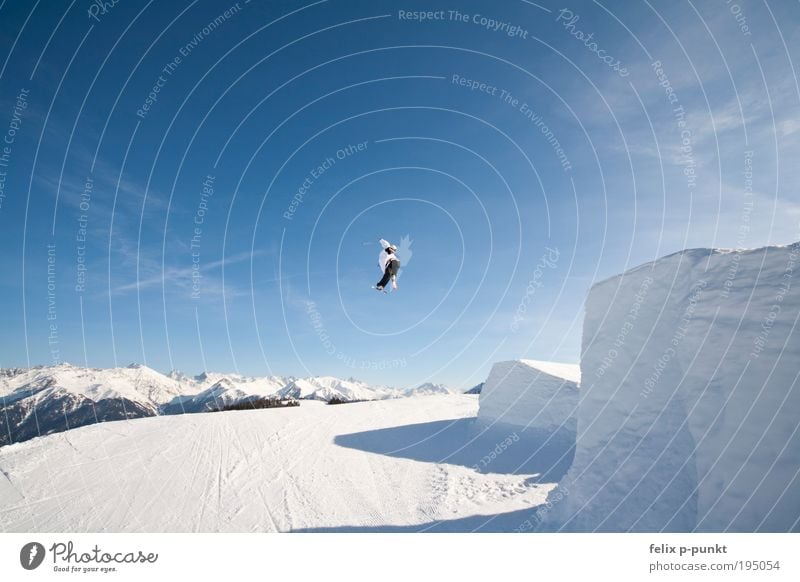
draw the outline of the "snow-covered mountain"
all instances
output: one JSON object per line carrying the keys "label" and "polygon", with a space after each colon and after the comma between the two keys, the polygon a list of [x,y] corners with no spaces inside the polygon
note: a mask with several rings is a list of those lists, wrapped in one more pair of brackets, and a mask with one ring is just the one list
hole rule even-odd
{"label": "snow-covered mountain", "polygon": [[77,367],[66,363],[54,366],[40,366],[28,369],[3,370],[0,374],[0,397],[6,397],[22,389],[48,389],[52,391],[59,389],[96,401],[107,399],[126,399],[156,407],[169,402],[177,396],[185,393],[186,384],[172,377],[166,376],[146,366],[134,364],[124,368],[101,369]]}
{"label": "snow-covered mountain", "polygon": [[427,382],[415,388],[409,388],[403,391],[403,395],[408,396],[430,395],[439,394],[453,394],[457,393],[444,385]]}
{"label": "snow-covered mountain", "polygon": [[178,371],[163,374],[146,366],[134,364],[124,368],[101,369],[78,367],[66,363],[54,366],[40,366],[28,369],[18,368],[0,370],[0,446],[29,439],[38,436],[100,422],[160,415],[207,412],[219,410],[231,405],[268,397],[327,401],[333,398],[346,401],[371,400],[450,392],[445,386],[428,384],[410,389],[398,389],[385,386],[372,386],[352,378],[345,380],[329,376],[302,378],[273,376],[252,377],[214,372],[207,372],[191,377]]}
{"label": "snow-covered mountain", "polygon": [[394,391],[379,388],[375,389],[364,383],[353,379],[344,380],[329,376],[321,376],[309,378],[293,380],[280,390],[277,394],[282,398],[307,399],[330,401],[333,397],[344,400],[372,400],[393,397],[397,395]]}
{"label": "snow-covered mountain", "polygon": [[247,377],[236,374],[226,374],[205,372],[193,378],[183,377],[187,389],[186,394],[174,399],[160,410],[164,414],[174,414],[204,412],[220,410],[227,406],[255,399],[269,397],[278,397],[281,390],[291,379],[274,376],[262,377]]}
{"label": "snow-covered mountain", "polygon": [[144,366],[134,365],[125,368],[101,369],[85,368],[62,364],[57,366],[4,370],[0,374],[0,445],[27,440],[36,436],[105,421],[145,417],[157,414],[160,408],[185,393],[186,385]]}
{"label": "snow-covered mountain", "polygon": [[256,398],[257,396],[249,394],[235,385],[232,381],[222,378],[197,394],[192,396],[182,396],[175,399],[161,410],[165,414],[198,413],[216,411],[235,403],[241,402],[249,398]]}

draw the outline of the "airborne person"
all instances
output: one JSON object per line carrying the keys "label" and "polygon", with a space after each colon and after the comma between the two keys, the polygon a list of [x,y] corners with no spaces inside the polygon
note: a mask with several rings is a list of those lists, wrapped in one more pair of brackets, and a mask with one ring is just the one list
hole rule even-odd
{"label": "airborne person", "polygon": [[383,249],[379,256],[379,266],[384,275],[375,287],[379,291],[383,291],[389,281],[391,280],[393,289],[396,290],[397,288],[396,276],[400,266],[400,262],[396,254],[398,248],[384,239],[380,239],[380,243]]}

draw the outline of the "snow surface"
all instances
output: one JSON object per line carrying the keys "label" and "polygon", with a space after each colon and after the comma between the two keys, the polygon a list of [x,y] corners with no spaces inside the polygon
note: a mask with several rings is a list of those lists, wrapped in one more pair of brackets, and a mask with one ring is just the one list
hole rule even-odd
{"label": "snow surface", "polygon": [[696,249],[673,254],[595,285],[588,295],[583,333],[581,400],[578,412],[577,448],[573,465],[552,498],[545,528],[584,531],[787,531],[800,529],[800,381],[800,285],[792,279],[800,266],[800,243],[788,246],[739,251]]}
{"label": "snow surface", "polygon": [[539,456],[523,431],[511,433],[481,430],[475,425],[478,397],[450,394],[329,406],[317,401],[303,401],[301,407],[156,417],[96,424],[0,448],[0,532],[169,532],[330,531],[511,530],[524,526],[569,465],[560,450],[541,446]]}
{"label": "snow surface", "polygon": [[580,380],[580,369],[578,365],[562,364],[532,360],[514,360],[495,363],[480,393],[479,420],[488,423],[503,423],[524,426],[550,433],[561,430],[570,432],[574,441],[578,400],[578,384]]}

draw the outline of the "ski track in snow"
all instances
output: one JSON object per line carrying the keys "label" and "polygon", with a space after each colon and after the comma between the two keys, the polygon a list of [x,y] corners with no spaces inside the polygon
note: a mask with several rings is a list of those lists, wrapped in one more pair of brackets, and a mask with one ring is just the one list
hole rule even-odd
{"label": "ski track in snow", "polygon": [[[530,509],[543,502],[554,484],[531,484],[530,475],[478,472],[466,464],[439,463],[424,454],[400,453],[389,435],[385,454],[368,450],[382,430],[413,425],[475,417],[479,398],[467,395],[436,395],[329,406],[316,402],[303,402],[299,408],[164,416],[97,424],[0,448],[0,531],[207,532],[285,531],[320,528],[379,528],[383,526],[419,526],[419,530],[436,521],[492,515]],[[335,444],[339,435],[356,435],[365,448]],[[425,447],[430,433],[423,433],[418,447]],[[445,443],[454,450],[463,443]]]}

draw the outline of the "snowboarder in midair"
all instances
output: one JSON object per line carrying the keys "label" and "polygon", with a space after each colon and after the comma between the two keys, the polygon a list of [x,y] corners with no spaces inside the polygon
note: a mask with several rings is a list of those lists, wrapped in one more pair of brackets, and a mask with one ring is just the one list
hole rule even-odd
{"label": "snowboarder in midair", "polygon": [[400,262],[396,254],[398,248],[384,239],[380,239],[380,243],[383,249],[379,256],[379,265],[383,273],[383,277],[376,285],[376,290],[383,291],[389,281],[391,280],[393,289],[397,289],[396,277],[400,266]]}

